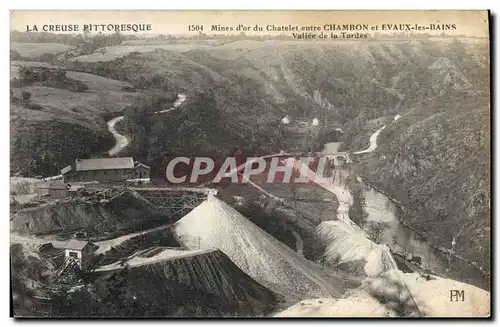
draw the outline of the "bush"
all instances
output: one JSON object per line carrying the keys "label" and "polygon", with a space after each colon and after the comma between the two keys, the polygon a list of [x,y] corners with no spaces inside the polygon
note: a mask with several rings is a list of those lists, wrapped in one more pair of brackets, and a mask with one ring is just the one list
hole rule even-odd
{"label": "bush", "polygon": [[19,61],[27,59],[23,57],[18,51],[14,50],[10,50],[10,60],[13,61]]}
{"label": "bush", "polygon": [[12,129],[16,133],[11,136],[11,155],[10,159],[12,171],[25,171],[25,176],[34,176],[39,175],[50,176],[60,174],[60,167],[65,167],[71,160],[71,158],[83,158],[90,157],[91,154],[97,154],[105,149],[109,149],[114,143],[113,137],[104,132],[97,132],[82,126],[53,120],[42,124],[30,125],[19,123],[13,124]]}
{"label": "bush", "polygon": [[72,87],[74,92],[83,92],[89,89],[88,85],[80,81],[72,80]]}
{"label": "bush", "polygon": [[22,100],[26,102],[28,102],[29,101],[31,97],[31,93],[26,91],[23,91],[22,94]]}
{"label": "bush", "polygon": [[11,87],[19,87],[39,83],[44,86],[69,90],[75,92],[82,92],[89,89],[88,85],[83,82],[66,77],[66,70],[62,69],[51,69],[44,67],[21,67],[19,72],[20,78],[13,78],[11,81]]}
{"label": "bush", "polygon": [[43,107],[35,103],[26,103],[24,107],[31,110],[42,110],[43,108]]}
{"label": "bush", "polygon": [[126,92],[136,92],[136,89],[134,87],[128,86],[123,86],[121,89],[121,91]]}
{"label": "bush", "polygon": [[43,53],[35,59],[35,61],[42,62],[53,63],[57,63],[57,57],[55,54],[51,53]]}
{"label": "bush", "polygon": [[369,238],[374,242],[376,243],[380,243],[382,239],[381,238],[385,231],[389,229],[389,224],[385,222],[375,221],[370,221],[365,228]]}
{"label": "bush", "polygon": [[21,80],[15,77],[13,78],[11,78],[10,83],[10,87],[13,88],[18,88],[23,86],[23,85]]}

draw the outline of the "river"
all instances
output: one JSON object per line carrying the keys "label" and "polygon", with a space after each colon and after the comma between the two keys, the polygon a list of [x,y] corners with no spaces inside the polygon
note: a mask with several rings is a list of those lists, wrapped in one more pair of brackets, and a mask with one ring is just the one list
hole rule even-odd
{"label": "river", "polygon": [[[380,243],[388,246],[393,252],[401,254],[409,254],[420,257],[422,262],[420,267],[424,269],[429,269],[436,274],[469,283],[488,290],[488,284],[478,269],[464,262],[454,258],[450,258],[442,252],[434,248],[417,233],[400,223],[397,204],[384,194],[363,182],[359,176],[355,176],[362,185],[365,199],[365,212],[368,214],[367,221],[375,221],[387,223],[390,227],[382,234]],[[324,145],[323,154],[329,154],[335,153],[342,142],[331,142]],[[336,167],[336,174],[345,180],[352,171],[340,167]]]}

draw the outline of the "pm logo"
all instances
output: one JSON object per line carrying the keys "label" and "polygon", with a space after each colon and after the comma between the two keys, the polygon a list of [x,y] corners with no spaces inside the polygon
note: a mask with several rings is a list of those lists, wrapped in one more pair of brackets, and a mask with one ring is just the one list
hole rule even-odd
{"label": "pm logo", "polygon": [[464,302],[465,300],[465,295],[464,290],[450,290],[450,302]]}

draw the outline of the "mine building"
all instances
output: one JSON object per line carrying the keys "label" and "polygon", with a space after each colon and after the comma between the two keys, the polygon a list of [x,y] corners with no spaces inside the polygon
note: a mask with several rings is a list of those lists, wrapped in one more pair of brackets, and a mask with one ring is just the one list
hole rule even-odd
{"label": "mine building", "polygon": [[150,167],[134,160],[130,157],[122,157],[118,158],[106,158],[84,159],[76,159],[75,162],[62,169],[63,183],[88,182],[121,182],[139,180],[146,182],[149,182],[150,178]]}
{"label": "mine building", "polygon": [[68,193],[69,186],[63,183],[59,182],[42,182],[44,183],[39,183],[39,185],[37,185],[37,192],[40,197],[65,197],[69,194]]}
{"label": "mine building", "polygon": [[73,239],[64,244],[65,256],[67,259],[70,258],[76,262],[80,268],[85,269],[89,266],[94,254],[94,245],[87,241],[82,241]]}

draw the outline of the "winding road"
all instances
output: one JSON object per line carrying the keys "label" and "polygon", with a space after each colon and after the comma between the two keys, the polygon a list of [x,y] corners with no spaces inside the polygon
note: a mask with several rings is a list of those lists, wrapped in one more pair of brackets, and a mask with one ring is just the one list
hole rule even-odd
{"label": "winding road", "polygon": [[[166,225],[161,225],[154,228],[128,234],[111,239],[102,241],[91,242],[99,247],[95,253],[98,254],[104,253],[132,238],[138,236],[165,229],[171,226],[171,224],[164,224]],[[68,241],[64,240],[59,240],[52,236],[35,236],[29,235],[29,236],[17,234],[12,232],[10,235],[10,243],[25,243],[39,245],[50,243],[56,248],[64,248]]]}
{"label": "winding road", "polygon": [[378,136],[386,127],[386,125],[385,125],[373,133],[370,137],[370,144],[368,148],[367,149],[355,152],[352,153],[354,154],[360,154],[373,152],[377,147],[377,140]]}
{"label": "winding road", "polygon": [[124,119],[124,116],[120,116],[114,118],[107,122],[108,129],[112,134],[115,140],[115,145],[108,152],[109,156],[113,156],[115,155],[126,147],[129,143],[129,139],[125,136],[121,134],[117,131],[115,126],[116,124]]}
{"label": "winding road", "polygon": [[[129,138],[119,133],[116,129],[116,124],[124,119],[124,116],[120,116],[114,118],[107,122],[108,130],[113,136],[115,140],[115,145],[107,152],[111,156],[115,156],[125,148],[130,142]],[[178,94],[178,98],[169,109],[158,111],[154,113],[156,114],[167,113],[179,107],[186,99],[186,94]]]}
{"label": "winding road", "polygon": [[166,113],[176,109],[177,108],[186,100],[186,95],[184,94],[178,94],[178,98],[177,99],[174,103],[172,107],[168,109],[155,112],[155,114],[157,114]]}

